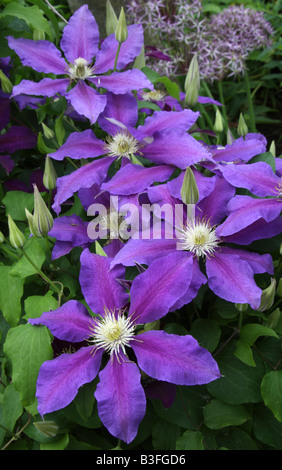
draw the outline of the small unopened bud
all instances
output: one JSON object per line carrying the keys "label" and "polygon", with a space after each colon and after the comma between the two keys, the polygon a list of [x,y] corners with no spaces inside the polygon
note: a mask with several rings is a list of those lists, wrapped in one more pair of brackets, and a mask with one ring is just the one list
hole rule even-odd
{"label": "small unopened bud", "polygon": [[185,204],[189,204],[189,205],[198,203],[199,197],[199,193],[197,185],[194,174],[191,168],[189,167],[188,166],[185,172],[183,183],[181,189],[181,196],[182,200]]}
{"label": "small unopened bud", "polygon": [[108,37],[111,34],[115,33],[118,22],[118,20],[115,12],[111,4],[110,0],[107,0],[106,5],[106,33]]}
{"label": "small unopened bud", "polygon": [[38,430],[46,436],[51,438],[56,436],[59,430],[59,428],[55,422],[53,421],[42,421],[40,422],[35,422],[33,423]]}
{"label": "small unopened bud", "polygon": [[21,248],[24,246],[25,242],[25,238],[24,234],[19,230],[9,213],[8,217],[9,237],[10,242],[13,247],[17,249],[17,248]]}
{"label": "small unopened bud", "polygon": [[3,92],[9,94],[12,92],[13,86],[11,82],[7,76],[6,76],[2,70],[0,70],[0,75],[1,87]]}
{"label": "small unopened bud", "polygon": [[261,302],[259,307],[257,310],[262,312],[268,310],[273,304],[275,295],[276,287],[276,279],[272,277],[269,287],[263,290],[262,293],[261,298]]}
{"label": "small unopened bud", "polygon": [[47,139],[51,139],[54,137],[54,133],[53,130],[48,127],[42,122],[42,126],[44,135]]}
{"label": "small unopened bud", "polygon": [[196,54],[194,55],[190,63],[186,77],[184,85],[185,95],[185,103],[186,105],[191,106],[195,105],[198,101],[200,82],[199,67]]}
{"label": "small unopened bud", "polygon": [[45,161],[45,165],[43,177],[43,183],[46,188],[50,190],[55,189],[56,185],[57,175],[53,164],[51,159],[48,154]]}
{"label": "small unopened bud", "polygon": [[237,131],[239,136],[244,137],[246,136],[248,132],[248,128],[245,121],[243,116],[242,113],[240,113],[238,125]]}
{"label": "small unopened bud", "polygon": [[274,139],[271,143],[269,150],[269,151],[273,156],[275,159],[276,155],[276,147]]}
{"label": "small unopened bud", "polygon": [[34,229],[38,237],[43,237],[48,234],[53,226],[53,218],[42,197],[36,185],[34,185],[34,204],[33,225]]}
{"label": "small unopened bud", "polygon": [[214,131],[218,133],[222,132],[224,128],[223,121],[223,119],[220,111],[218,110],[220,109],[216,109],[216,113],[214,125]]}
{"label": "small unopened bud", "polygon": [[116,40],[120,43],[122,43],[126,41],[128,36],[128,32],[127,27],[125,15],[123,7],[122,6],[118,21],[117,26],[115,32],[115,36]]}
{"label": "small unopened bud", "polygon": [[243,312],[247,310],[249,305],[247,304],[245,304],[235,303],[235,307],[239,312]]}
{"label": "small unopened bud", "polygon": [[5,238],[2,232],[0,230],[0,244],[2,244],[5,240]]}
{"label": "small unopened bud", "polygon": [[280,297],[282,297],[282,278],[279,279],[281,280],[279,280],[277,289],[276,294]]}
{"label": "small unopened bud", "polygon": [[45,38],[45,32],[43,30],[35,29],[34,28],[33,35],[33,40],[37,41],[40,40],[44,40]]}
{"label": "small unopened bud", "polygon": [[145,62],[144,43],[143,45],[140,53],[136,58],[133,65],[133,68],[136,68],[140,70],[146,65]]}

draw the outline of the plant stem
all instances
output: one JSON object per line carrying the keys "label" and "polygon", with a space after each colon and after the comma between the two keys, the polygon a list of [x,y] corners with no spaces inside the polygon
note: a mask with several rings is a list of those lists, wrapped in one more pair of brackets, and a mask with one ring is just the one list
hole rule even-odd
{"label": "plant stem", "polygon": [[217,83],[218,83],[219,98],[220,98],[219,100],[222,105],[222,111],[224,119],[224,126],[227,131],[228,125],[228,118],[227,116],[225,103],[224,96],[223,92],[222,81],[218,81]]}
{"label": "plant stem", "polygon": [[247,71],[246,71],[244,75],[244,79],[245,83],[247,98],[249,111],[250,127],[251,132],[256,132],[255,118],[254,111],[253,103],[252,98],[250,85],[249,78]]}
{"label": "plant stem", "polygon": [[50,4],[48,0],[45,0],[45,1],[51,10],[57,15],[67,24],[68,24],[68,22],[54,7]]}
{"label": "plant stem", "polygon": [[114,71],[116,71],[117,63],[120,50],[121,46],[121,44],[119,41],[118,48],[116,54],[114,66]]}

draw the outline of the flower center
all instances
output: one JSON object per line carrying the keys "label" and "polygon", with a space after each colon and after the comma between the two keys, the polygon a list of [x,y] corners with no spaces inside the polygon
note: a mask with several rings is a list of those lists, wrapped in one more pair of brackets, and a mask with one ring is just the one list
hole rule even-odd
{"label": "flower center", "polygon": [[146,101],[158,101],[162,100],[165,96],[165,95],[166,94],[159,90],[152,90],[154,91],[144,92],[142,94],[142,98]]}
{"label": "flower center", "polygon": [[113,311],[105,310],[105,315],[100,319],[94,321],[91,330],[91,338],[88,340],[95,345],[94,352],[98,349],[103,348],[111,357],[114,353],[117,358],[121,351],[126,355],[125,347],[129,345],[134,336],[135,325],[134,325],[130,318],[125,317],[121,311]]}
{"label": "flower center", "polygon": [[84,80],[95,75],[93,75],[94,68],[90,66],[88,61],[80,57],[76,59],[75,58],[74,64],[70,64],[69,67],[68,74],[71,78],[72,79],[82,79]]}
{"label": "flower center", "polygon": [[113,157],[120,157],[118,158],[125,157],[130,159],[131,155],[137,153],[141,153],[139,149],[142,147],[142,144],[139,142],[131,135],[127,132],[122,131],[113,136],[108,136],[105,146],[106,153]]}
{"label": "flower center", "polygon": [[202,221],[194,221],[187,224],[183,229],[179,230],[179,236],[178,234],[179,242],[179,246],[181,250],[190,251],[195,254],[197,258],[201,257],[205,257],[212,254],[218,246],[220,240],[217,236],[215,232],[215,227],[211,227],[208,222]]}

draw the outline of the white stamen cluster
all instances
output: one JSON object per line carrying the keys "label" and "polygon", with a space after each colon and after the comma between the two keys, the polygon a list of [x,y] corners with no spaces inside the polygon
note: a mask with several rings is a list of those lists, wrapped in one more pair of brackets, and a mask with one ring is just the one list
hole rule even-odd
{"label": "white stamen cluster", "polygon": [[135,139],[132,135],[125,131],[121,131],[113,136],[108,136],[107,141],[104,148],[106,152],[109,156],[116,157],[120,157],[118,158],[124,157],[129,158],[136,153],[140,153],[140,149],[143,145]]}
{"label": "white stamen cluster", "polygon": [[84,80],[90,77],[93,77],[94,68],[90,66],[88,61],[80,57],[76,59],[75,58],[74,64],[69,64],[68,74],[72,80],[77,80],[79,79]]}
{"label": "white stamen cluster", "polygon": [[91,337],[88,342],[95,344],[94,354],[97,349],[103,348],[105,352],[109,353],[111,357],[113,354],[118,358],[120,352],[126,353],[125,349],[130,343],[134,336],[135,325],[132,322],[130,317],[126,317],[121,311],[113,311],[105,310],[105,315],[99,319],[95,319],[91,328]]}
{"label": "white stamen cluster", "polygon": [[188,223],[183,229],[179,230],[179,242],[178,247],[182,250],[191,252],[197,256],[197,258],[204,257],[210,255],[214,252],[218,245],[220,241],[215,232],[215,227],[211,227],[208,222],[204,221],[194,221]]}
{"label": "white stamen cluster", "polygon": [[142,94],[142,99],[146,101],[161,101],[166,95],[162,91],[158,90],[152,90],[154,91],[144,92]]}

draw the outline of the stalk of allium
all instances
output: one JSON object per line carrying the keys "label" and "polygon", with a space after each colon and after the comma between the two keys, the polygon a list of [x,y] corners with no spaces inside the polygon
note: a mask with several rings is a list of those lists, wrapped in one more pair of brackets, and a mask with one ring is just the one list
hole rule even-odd
{"label": "stalk of allium", "polygon": [[[27,80],[22,80],[20,84],[13,88],[12,98],[21,94],[30,95],[52,97],[59,93],[67,99],[78,113],[89,118],[92,125],[106,106],[106,95],[100,93],[99,89],[105,89],[115,93],[122,94],[132,90],[137,90],[145,88],[152,89],[152,84],[140,70],[134,69],[108,74],[114,69],[117,50],[120,48],[116,65],[117,70],[123,69],[128,65],[139,55],[143,44],[143,32],[142,25],[129,25],[128,30],[128,39],[120,45],[113,34],[107,37],[103,42],[99,51],[99,32],[97,24],[87,5],[82,5],[72,16],[63,31],[60,46],[65,56],[64,60],[59,49],[49,41],[43,40],[36,41],[8,36],[9,47],[17,53],[21,60],[23,65],[33,67],[37,72],[58,75],[57,79],[45,78],[37,83]],[[95,65],[92,64],[95,57]]]}
{"label": "stalk of allium", "polygon": [[[168,256],[166,267],[155,263],[133,280],[130,291],[130,306],[126,308],[129,298],[125,289],[116,279],[124,279],[125,269],[120,266],[110,270],[110,258],[91,253],[87,248],[81,256],[80,284],[86,301],[95,315],[91,317],[83,304],[73,299],[56,310],[43,313],[41,317],[28,320],[32,325],[46,325],[55,337],[75,343],[85,341],[85,345],[72,354],[65,353],[50,361],[43,363],[39,371],[36,394],[38,401],[38,410],[41,415],[66,407],[75,397],[79,388],[84,384],[92,381],[98,373],[100,380],[94,394],[97,401],[99,418],[112,435],[130,444],[135,437],[146,410],[146,397],[141,381],[140,370],[156,381],[162,381],[178,385],[192,385],[208,383],[220,377],[218,366],[209,352],[198,345],[197,341],[191,336],[179,336],[156,330],[141,332],[143,325],[161,318],[182,294],[185,288],[183,265],[180,256],[176,264],[177,276],[173,275],[173,287],[168,290],[169,278],[172,282],[170,269],[176,260]],[[110,358],[104,368],[99,372],[103,353]]]}

